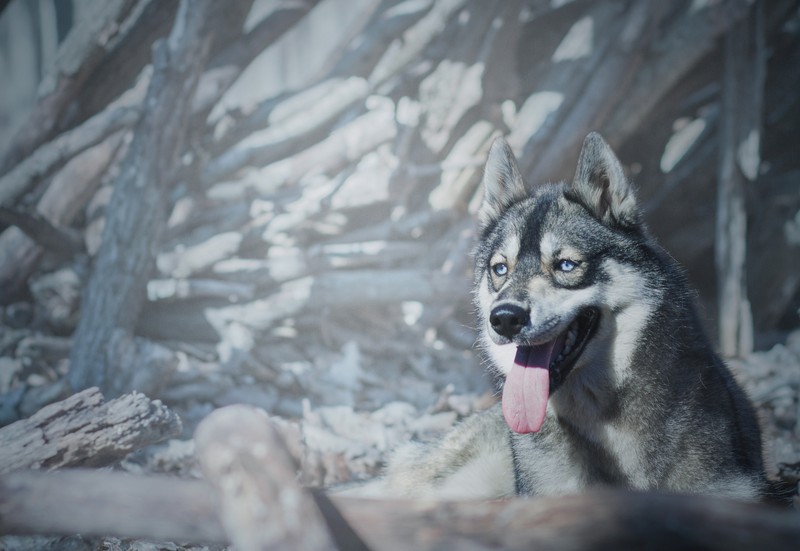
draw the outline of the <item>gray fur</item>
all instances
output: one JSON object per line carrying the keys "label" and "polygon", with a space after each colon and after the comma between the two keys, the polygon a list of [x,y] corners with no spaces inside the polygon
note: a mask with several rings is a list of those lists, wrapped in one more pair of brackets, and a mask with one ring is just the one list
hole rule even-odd
{"label": "gray fur", "polygon": [[[571,327],[590,337],[567,374],[551,373],[551,390],[544,424],[537,433],[517,434],[508,429],[498,406],[467,419],[440,443],[409,445],[394,457],[381,484],[384,491],[401,495],[496,498],[510,494],[563,494],[600,486],[708,494],[756,501],[769,492],[762,461],[761,438],[753,406],[703,332],[680,267],[657,245],[642,223],[634,193],[616,156],[597,133],[586,138],[573,183],[542,184],[526,192],[510,147],[500,137],[491,149],[484,177],[485,200],[480,212],[480,235],[475,257],[475,300],[481,344],[502,383],[517,345],[537,344]],[[529,313],[528,323],[512,336],[498,334],[488,315],[499,304],[511,304]],[[578,315],[598,311],[599,317],[586,316],[584,325],[574,325]],[[508,268],[499,275],[489,270],[499,262]],[[565,259],[575,265],[561,270]]]}
{"label": "gray fur", "polygon": [[490,221],[496,218],[511,205],[518,200],[523,198],[527,195],[519,169],[510,147],[504,139],[497,139],[492,143],[485,168],[483,181],[484,197],[479,213],[479,219],[484,226]]}

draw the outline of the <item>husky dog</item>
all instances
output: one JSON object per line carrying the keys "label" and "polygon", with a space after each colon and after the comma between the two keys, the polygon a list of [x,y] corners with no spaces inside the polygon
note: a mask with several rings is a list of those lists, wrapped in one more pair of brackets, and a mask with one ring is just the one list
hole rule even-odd
{"label": "husky dog", "polygon": [[526,190],[511,149],[501,137],[493,143],[484,172],[484,200],[479,213],[479,242],[475,255],[475,294],[480,342],[503,384],[501,404],[465,420],[439,443],[407,445],[390,460],[380,491],[411,496],[496,498],[513,495],[550,495],[571,493],[598,486],[714,495],[758,501],[771,492],[763,468],[760,432],[754,408],[703,332],[682,271],[646,230],[634,193],[615,154],[597,133],[585,138],[573,183],[546,183]]}

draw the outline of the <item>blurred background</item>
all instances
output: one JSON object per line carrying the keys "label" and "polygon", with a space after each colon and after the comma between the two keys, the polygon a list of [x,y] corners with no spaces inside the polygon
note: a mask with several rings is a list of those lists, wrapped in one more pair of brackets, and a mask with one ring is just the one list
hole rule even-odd
{"label": "blurred background", "polygon": [[[494,135],[505,134],[528,181],[570,180],[585,134],[599,130],[614,148],[637,187],[650,229],[686,270],[710,333],[737,369],[765,416],[770,450],[778,463],[799,460],[800,317],[800,2],[568,0],[265,0],[224,2],[201,43],[181,57],[159,57],[158,40],[181,35],[173,26],[179,4],[171,0],[15,0],[0,2],[0,366],[0,424],[10,423],[77,389],[97,384],[109,397],[138,389],[181,413],[187,440],[196,423],[216,407],[245,402],[302,425],[308,449],[318,452],[306,466],[310,483],[330,483],[373,474],[393,443],[439,433],[462,416],[493,403],[495,388],[475,349],[471,299],[471,255],[482,165]],[[132,458],[150,469],[180,470],[182,444],[172,442],[172,459]],[[177,92],[167,86],[184,74],[187,85]]]}

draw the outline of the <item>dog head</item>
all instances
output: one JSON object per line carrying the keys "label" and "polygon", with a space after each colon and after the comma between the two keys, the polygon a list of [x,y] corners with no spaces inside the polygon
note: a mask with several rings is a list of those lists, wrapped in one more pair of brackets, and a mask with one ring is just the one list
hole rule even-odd
{"label": "dog head", "polygon": [[549,394],[556,391],[574,373],[594,362],[625,363],[623,346],[614,347],[613,340],[629,329],[620,326],[621,314],[647,301],[644,278],[634,272],[647,252],[649,242],[632,189],[615,154],[598,134],[592,133],[585,139],[573,182],[525,187],[512,151],[503,138],[496,139],[490,151],[483,178],[484,199],[479,212],[480,237],[476,255],[476,302],[481,340],[496,370],[505,377],[503,405],[510,427],[518,432],[536,431],[542,424]]}

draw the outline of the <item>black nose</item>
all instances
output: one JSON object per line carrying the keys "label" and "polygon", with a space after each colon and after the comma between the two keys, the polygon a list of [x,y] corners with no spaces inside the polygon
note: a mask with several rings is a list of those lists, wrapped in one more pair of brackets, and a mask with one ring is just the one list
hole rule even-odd
{"label": "black nose", "polygon": [[510,339],[516,336],[529,321],[529,313],[524,309],[518,305],[506,303],[496,306],[490,314],[489,321],[494,331],[500,335]]}

